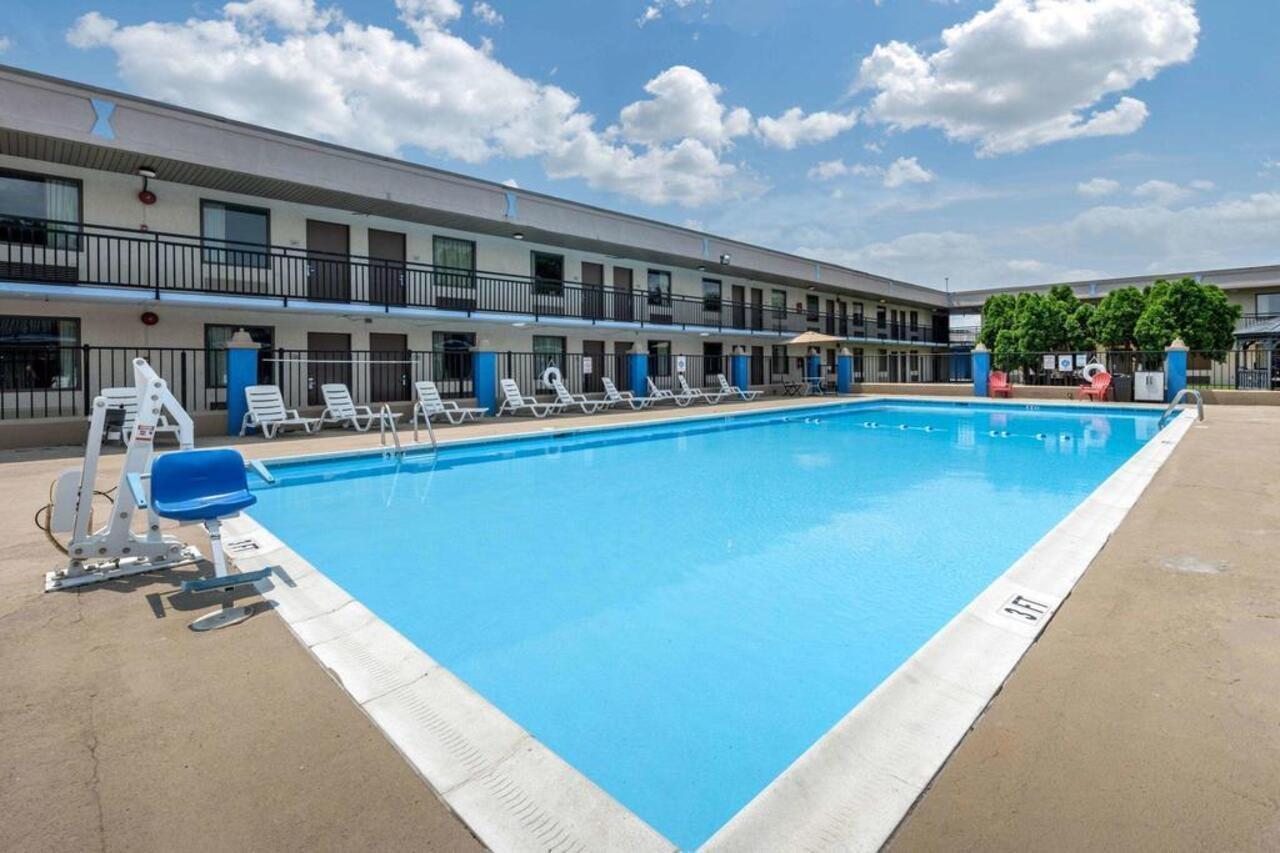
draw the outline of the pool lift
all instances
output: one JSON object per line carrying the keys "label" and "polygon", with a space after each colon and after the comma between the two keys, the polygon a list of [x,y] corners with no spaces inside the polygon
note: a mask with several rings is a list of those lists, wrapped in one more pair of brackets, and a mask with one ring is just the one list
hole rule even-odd
{"label": "pool lift", "polygon": [[[48,528],[50,534],[71,532],[67,567],[46,573],[45,591],[68,589],[192,563],[201,558],[199,550],[159,531],[161,517],[204,525],[210,538],[215,575],[182,583],[182,591],[189,594],[218,589],[226,591],[264,579],[272,573],[274,567],[233,574],[228,573],[219,524],[257,501],[248,489],[245,462],[237,451],[229,449],[195,451],[193,421],[145,359],[133,361],[138,404],[135,425],[129,439],[109,523],[93,530],[92,507],[103,434],[124,412],[101,395],[94,400],[85,457],[80,468],[65,470],[55,482]],[[238,623],[251,615],[250,609],[224,602],[223,607],[196,620],[191,627],[197,631]],[[176,426],[180,449],[157,458],[153,468],[153,442],[157,423],[164,412]],[[146,509],[146,532],[139,534],[132,530],[134,513]],[[269,483],[274,478],[257,462],[253,468]]]}

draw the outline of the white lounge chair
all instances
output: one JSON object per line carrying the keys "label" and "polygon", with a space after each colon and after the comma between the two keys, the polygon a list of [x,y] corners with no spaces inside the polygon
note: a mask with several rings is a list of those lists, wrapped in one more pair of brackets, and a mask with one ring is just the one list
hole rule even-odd
{"label": "white lounge chair", "polygon": [[608,377],[602,377],[601,381],[605,392],[604,401],[611,407],[626,405],[637,411],[651,406],[657,401],[652,397],[638,397],[629,391],[619,391],[612,379]]}
{"label": "white lounge chair", "polygon": [[722,393],[726,396],[737,396],[746,401],[750,401],[759,397],[762,392],[758,390],[745,390],[737,386],[730,385],[724,374],[718,374],[718,378]]}
{"label": "white lounge chair", "polygon": [[649,390],[649,399],[653,400],[654,404],[666,402],[671,402],[681,407],[686,407],[693,401],[693,397],[678,395],[671,390],[658,388],[651,378],[647,378],[647,382]]}
{"label": "white lounge chair", "polygon": [[684,374],[678,374],[677,378],[680,388],[679,395],[685,396],[692,400],[698,400],[709,405],[719,404],[725,395],[722,391],[713,391],[709,392],[693,388],[689,385]]}
{"label": "white lounge chair", "polygon": [[[117,427],[109,427],[104,433],[104,439],[109,440],[117,439],[126,444],[130,441],[137,419],[138,409],[138,389],[134,387],[103,388],[99,394],[106,399],[108,409],[122,409],[124,414],[122,423]],[[168,433],[177,438],[178,427],[169,423],[163,414],[158,417],[155,434]]]}
{"label": "white lounge chair", "polygon": [[316,419],[303,418],[296,409],[286,409],[280,389],[274,385],[256,385],[245,387],[245,393],[248,410],[244,416],[239,434],[243,437],[248,429],[260,429],[264,437],[270,439],[275,437],[278,432],[287,427],[300,426],[309,434],[319,427]]}
{"label": "white lounge chair", "polygon": [[354,404],[348,387],[341,383],[331,383],[320,386],[325,405],[319,421],[321,427],[328,422],[351,426],[359,432],[366,432],[377,417],[369,406],[358,406]]}
{"label": "white lounge chair", "polygon": [[499,417],[505,413],[514,415],[524,411],[538,418],[542,418],[562,411],[563,406],[560,402],[542,403],[538,402],[534,397],[523,395],[514,379],[502,379],[499,384],[504,398],[494,416]]}
{"label": "white lounge chair", "polygon": [[414,420],[415,426],[420,414],[426,421],[437,415],[443,415],[449,423],[456,425],[469,419],[476,420],[488,412],[486,408],[460,407],[455,400],[443,400],[435,383],[429,380],[422,380],[414,383],[417,400],[414,407]]}
{"label": "white lounge chair", "polygon": [[571,393],[559,378],[551,378],[551,384],[559,404],[565,409],[577,407],[585,414],[593,414],[610,405],[607,401],[590,399],[584,395],[575,395]]}

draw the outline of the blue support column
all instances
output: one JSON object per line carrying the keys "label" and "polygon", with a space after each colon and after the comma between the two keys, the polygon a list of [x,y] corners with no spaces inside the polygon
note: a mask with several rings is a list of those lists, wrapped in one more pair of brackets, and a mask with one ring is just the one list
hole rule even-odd
{"label": "blue support column", "polygon": [[749,356],[744,353],[734,353],[731,358],[731,384],[745,391],[749,386]]}
{"label": "blue support column", "polygon": [[473,375],[474,389],[477,401],[477,406],[486,409],[490,415],[495,414],[498,408],[497,393],[497,353],[488,351],[474,351],[473,356]]}
{"label": "blue support column", "polygon": [[1165,350],[1165,403],[1171,402],[1177,394],[1187,387],[1188,347],[1178,338]]}
{"label": "blue support column", "polygon": [[806,377],[812,385],[815,392],[821,392],[821,355],[815,352],[810,354],[807,358],[806,363]]}
{"label": "blue support column", "polygon": [[633,352],[628,354],[628,360],[630,384],[630,390],[637,397],[649,397],[648,380],[649,357],[647,352]]}
{"label": "blue support column", "polygon": [[842,349],[837,358],[837,389],[839,394],[846,395],[852,393],[853,381],[853,355],[846,349]]}
{"label": "blue support column", "polygon": [[226,345],[227,363],[227,391],[226,398],[227,420],[227,435],[238,435],[244,417],[248,410],[245,388],[258,384],[259,344],[252,341],[247,333],[241,329],[234,333]]}
{"label": "blue support column", "polygon": [[972,358],[974,397],[987,397],[989,393],[989,377],[991,366],[991,358],[990,353],[983,344],[979,343],[972,352]]}

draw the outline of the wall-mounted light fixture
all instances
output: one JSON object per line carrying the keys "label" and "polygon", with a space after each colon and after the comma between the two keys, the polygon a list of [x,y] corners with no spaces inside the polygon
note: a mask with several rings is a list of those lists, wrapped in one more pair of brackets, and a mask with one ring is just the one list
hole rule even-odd
{"label": "wall-mounted light fixture", "polygon": [[513,239],[520,241],[520,240],[524,240],[525,236],[523,232],[516,232],[512,234]]}
{"label": "wall-mounted light fixture", "polygon": [[156,194],[149,189],[149,180],[157,176],[156,171],[152,167],[146,166],[142,166],[137,169],[137,174],[142,178],[143,182],[142,188],[137,196],[140,202],[145,205],[151,205],[155,203],[157,199]]}
{"label": "wall-mounted light fixture", "polygon": [[731,255],[728,253],[722,253],[719,258],[719,262],[723,265],[729,265],[731,262]]}

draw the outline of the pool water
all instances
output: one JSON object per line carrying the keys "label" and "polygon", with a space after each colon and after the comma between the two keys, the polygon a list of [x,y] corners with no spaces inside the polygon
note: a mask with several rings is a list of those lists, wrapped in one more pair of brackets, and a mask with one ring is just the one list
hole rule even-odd
{"label": "pool water", "polygon": [[344,459],[274,467],[278,485],[260,489],[253,516],[334,581],[675,844],[691,849],[706,840],[1158,431],[1157,415],[1142,410],[873,403],[443,449],[438,460]]}

